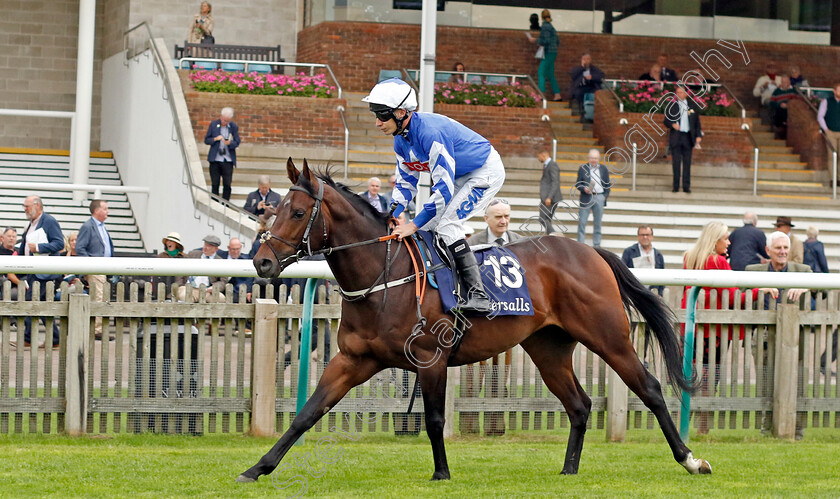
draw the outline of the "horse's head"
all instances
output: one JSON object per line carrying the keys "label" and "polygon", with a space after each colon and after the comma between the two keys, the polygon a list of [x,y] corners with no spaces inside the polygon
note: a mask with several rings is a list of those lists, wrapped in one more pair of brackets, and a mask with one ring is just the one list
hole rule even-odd
{"label": "horse's head", "polygon": [[293,184],[282,203],[276,208],[275,219],[272,225],[262,237],[262,243],[254,258],[253,262],[258,274],[265,278],[275,277],[299,257],[319,249],[326,244],[325,216],[322,209],[324,189],[324,183],[313,174],[305,159],[302,172],[297,170],[291,158],[287,162],[288,177]]}

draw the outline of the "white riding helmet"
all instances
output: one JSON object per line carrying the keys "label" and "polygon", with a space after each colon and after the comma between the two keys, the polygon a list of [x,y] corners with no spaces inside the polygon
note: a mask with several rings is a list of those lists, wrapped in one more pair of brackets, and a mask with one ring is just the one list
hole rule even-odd
{"label": "white riding helmet", "polygon": [[392,78],[383,81],[374,86],[369,95],[363,98],[362,101],[370,104],[371,112],[379,111],[401,109],[408,111],[414,111],[417,107],[417,101],[416,94],[412,87],[405,82],[397,78]]}

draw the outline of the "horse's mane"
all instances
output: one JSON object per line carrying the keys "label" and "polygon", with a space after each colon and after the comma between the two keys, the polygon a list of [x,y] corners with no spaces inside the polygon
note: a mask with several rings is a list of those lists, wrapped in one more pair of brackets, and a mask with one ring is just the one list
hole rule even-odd
{"label": "horse's mane", "polygon": [[[354,192],[351,188],[333,179],[333,172],[329,165],[326,169],[317,171],[312,170],[316,177],[337,191],[343,198],[347,200],[360,215],[370,219],[374,222],[381,225],[387,225],[388,215],[379,212],[367,201],[359,195]],[[314,194],[314,188],[305,176],[301,175],[299,181],[302,186]]]}

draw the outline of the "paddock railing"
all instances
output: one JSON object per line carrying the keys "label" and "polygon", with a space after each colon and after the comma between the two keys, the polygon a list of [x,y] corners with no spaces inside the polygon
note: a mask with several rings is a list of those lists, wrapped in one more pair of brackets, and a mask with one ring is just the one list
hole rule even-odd
{"label": "paddock railing", "polygon": [[[0,320],[0,434],[165,432],[195,434],[241,432],[261,435],[284,431],[295,417],[302,309],[299,286],[255,287],[253,303],[245,302],[246,289],[227,287],[220,303],[217,294],[185,289],[186,302],[178,302],[179,289],[162,283],[121,283],[105,290],[105,302],[96,302],[65,283],[58,290],[47,288],[46,301],[21,301],[24,291],[18,289],[18,301],[13,301],[10,283],[4,284]],[[691,405],[694,426],[700,431],[745,428],[769,428],[769,418],[785,416],[802,428],[840,428],[840,400],[834,359],[837,355],[836,331],[840,321],[838,291],[807,293],[799,304],[783,304],[739,291],[732,297],[727,290],[721,293],[702,294],[698,305],[695,367],[703,382]],[[551,430],[569,426],[562,404],[547,389],[539,372],[519,345],[486,363],[459,367],[455,376],[455,429],[461,433],[499,434],[518,430]],[[420,396],[407,414],[415,374],[389,368],[350,392],[315,428],[320,431],[337,427],[347,431],[415,433],[423,428],[423,404]],[[628,429],[655,429],[654,417],[595,354],[579,345],[572,357],[575,374],[592,401],[591,428],[607,429],[608,438],[621,441]],[[336,353],[341,300],[335,289],[318,288],[307,395],[311,394],[326,366]],[[656,342],[645,344],[643,323],[634,322],[633,341],[640,358],[660,380],[674,419],[680,414],[679,394],[670,389]],[[682,322],[686,312],[680,309],[682,287],[667,287],[664,296]],[[22,347],[25,318],[32,317],[32,347]],[[50,350],[53,323],[59,328],[59,348]],[[98,339],[96,327],[100,319],[104,327]],[[45,340],[47,349],[36,347]]]}

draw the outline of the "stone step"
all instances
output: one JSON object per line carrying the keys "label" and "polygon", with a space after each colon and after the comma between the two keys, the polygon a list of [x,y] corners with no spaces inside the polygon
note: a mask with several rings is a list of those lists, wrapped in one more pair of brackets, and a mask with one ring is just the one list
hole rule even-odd
{"label": "stone step", "polygon": [[566,142],[566,139],[573,138],[592,139],[592,132],[585,129],[568,127],[552,123],[552,129],[559,142]]}

